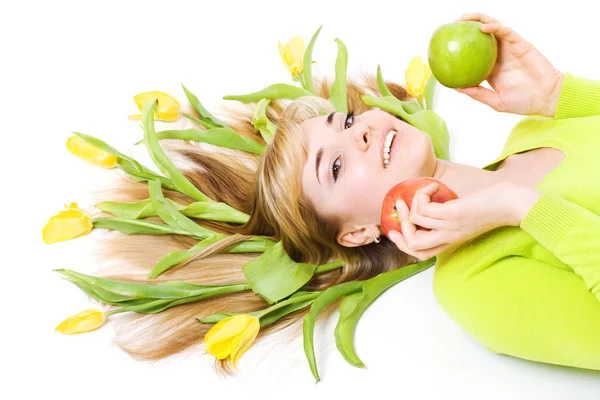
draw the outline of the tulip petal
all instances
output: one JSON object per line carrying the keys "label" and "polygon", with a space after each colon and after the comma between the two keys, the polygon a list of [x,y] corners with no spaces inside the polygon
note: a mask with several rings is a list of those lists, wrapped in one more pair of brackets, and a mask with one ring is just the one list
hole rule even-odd
{"label": "tulip petal", "polygon": [[427,71],[431,74],[431,72],[428,65],[425,64],[420,56],[414,56],[410,63],[408,67],[405,71],[406,88],[411,96],[415,97],[419,97],[423,92],[426,82],[428,78]]}
{"label": "tulip petal", "polygon": [[64,321],[57,326],[55,330],[65,334],[73,334],[91,331],[96,329],[103,325],[105,321],[105,314],[97,309],[89,308],[64,320]]}
{"label": "tulip petal", "polygon": [[231,355],[231,359],[233,367],[236,368],[236,364],[239,359],[248,349],[252,345],[256,338],[259,332],[260,328],[260,323],[258,318],[252,317],[248,325],[241,335],[235,338],[232,343]]}
{"label": "tulip petal", "polygon": [[[155,120],[158,120],[170,122],[178,120],[180,117],[179,110],[180,112],[180,104],[177,99],[165,93],[158,91],[151,91],[138,94],[134,97],[134,101],[140,110],[141,111],[145,102],[148,100],[158,99],[158,105],[155,111]],[[130,116],[129,119],[138,119],[137,116]]]}
{"label": "tulip petal", "polygon": [[131,120],[141,120],[142,116],[141,114],[138,114],[129,116],[128,115],[128,119]]}
{"label": "tulip petal", "polygon": [[117,164],[118,158],[90,144],[77,135],[69,137],[66,143],[67,149],[73,154],[85,160],[93,163],[105,168],[114,168]]}
{"label": "tulip petal", "polygon": [[[258,318],[247,314],[239,314],[221,320],[210,329],[205,336],[204,340],[206,352],[214,356],[219,359],[223,359],[232,354],[233,349],[237,355],[236,359],[249,347],[251,343],[246,343],[251,337],[256,327],[254,322],[258,323]],[[250,326],[250,333],[246,332]],[[246,348],[242,348],[240,354],[240,346]],[[239,341],[242,337],[242,342]]]}
{"label": "tulip petal", "polygon": [[305,50],[305,46],[304,41],[301,36],[297,35],[289,39],[285,46],[278,42],[279,52],[286,68],[294,75],[301,73],[303,69],[303,61]]}
{"label": "tulip petal", "polygon": [[286,58],[286,52],[284,46],[280,43],[282,42],[278,42],[278,47],[281,58],[286,69],[291,72],[291,69]]}
{"label": "tulip petal", "polygon": [[69,240],[82,235],[86,234],[91,231],[93,225],[91,222],[91,215],[84,210],[78,208],[76,203],[71,203],[69,206],[65,205],[66,210],[60,212],[50,218],[43,228],[42,235],[44,242],[48,244]]}

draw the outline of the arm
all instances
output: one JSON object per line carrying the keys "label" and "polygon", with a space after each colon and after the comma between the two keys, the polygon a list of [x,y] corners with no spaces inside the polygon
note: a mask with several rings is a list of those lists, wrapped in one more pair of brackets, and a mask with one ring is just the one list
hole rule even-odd
{"label": "arm", "polygon": [[542,193],[532,189],[516,186],[513,190],[514,195],[513,208],[513,225],[517,224],[525,231],[563,262],[572,268],[574,273],[582,279],[587,289],[600,301],[600,216],[580,206],[552,193]]}
{"label": "arm", "polygon": [[554,118],[558,119],[589,116],[596,115],[600,115],[600,81],[596,81],[577,77],[567,73],[564,78],[561,91],[558,100],[555,104],[555,109]]}
{"label": "arm", "polygon": [[[529,188],[514,185],[505,189],[510,198],[512,206],[507,206],[508,224],[520,227],[539,242],[571,269],[556,266],[534,259],[516,255],[494,259],[493,265],[485,265],[459,256],[435,268],[433,287],[437,302],[454,321],[491,351],[534,361],[589,369],[600,370],[600,239],[600,216],[553,193],[542,193]],[[481,249],[478,256],[485,254],[487,250]]]}
{"label": "arm", "polygon": [[600,370],[600,303],[586,288],[581,279],[573,272],[546,264],[540,261],[517,256],[501,258],[491,265],[476,270],[460,259],[436,268],[433,287],[437,302],[458,325],[491,351],[533,361],[589,369]]}

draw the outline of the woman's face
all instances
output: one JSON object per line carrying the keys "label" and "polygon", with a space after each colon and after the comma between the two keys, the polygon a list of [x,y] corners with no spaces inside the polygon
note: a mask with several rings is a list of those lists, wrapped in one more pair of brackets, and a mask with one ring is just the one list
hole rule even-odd
{"label": "woman's face", "polygon": [[[350,247],[365,245],[373,241],[373,234],[380,235],[380,222],[381,208],[385,194],[395,185],[406,179],[424,176],[433,176],[437,161],[429,135],[396,118],[385,112],[378,110],[371,110],[357,116],[336,112],[326,116],[315,117],[300,124],[306,137],[308,148],[308,158],[302,173],[302,185],[304,193],[312,200],[319,215],[328,216],[339,216],[343,222],[337,239],[340,244]],[[384,147],[387,134],[390,130],[397,132],[391,146],[391,155],[388,166],[384,167]]]}

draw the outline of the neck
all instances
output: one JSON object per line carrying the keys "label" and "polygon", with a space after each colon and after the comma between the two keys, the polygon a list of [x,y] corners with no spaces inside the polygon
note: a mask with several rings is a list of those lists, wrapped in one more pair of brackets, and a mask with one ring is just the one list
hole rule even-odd
{"label": "neck", "polygon": [[467,195],[471,193],[490,186],[500,182],[505,181],[504,176],[500,170],[496,171],[490,171],[479,168],[452,162],[445,160],[437,159],[436,167],[432,177],[441,181],[450,188],[460,197]]}

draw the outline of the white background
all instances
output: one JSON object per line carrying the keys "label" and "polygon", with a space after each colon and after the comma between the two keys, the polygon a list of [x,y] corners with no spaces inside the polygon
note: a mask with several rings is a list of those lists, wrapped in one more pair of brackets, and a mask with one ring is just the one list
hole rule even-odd
{"label": "white background", "polygon": [[[107,171],[71,156],[64,145],[72,130],[100,137],[125,153],[144,159],[144,151],[134,150],[132,144],[141,138],[140,124],[125,117],[138,111],[131,98],[142,91],[158,90],[173,94],[184,104],[183,83],[214,111],[223,95],[255,91],[275,82],[292,82],[279,57],[276,43],[300,33],[307,41],[320,24],[325,25],[314,50],[314,73],[332,76],[336,52],[335,37],[343,39],[349,51],[349,76],[375,71],[380,63],[386,78],[403,82],[405,68],[413,55],[427,56],[428,40],[436,27],[473,10],[493,15],[538,47],[560,70],[600,80],[597,13],[591,9],[592,2],[571,0],[552,7],[545,1],[343,1],[290,1],[205,2],[195,1],[94,2],[9,2],[0,8],[0,119],[2,178],[2,302],[0,356],[4,372],[0,392],[2,398],[118,399],[297,398],[375,398],[550,399],[597,399],[600,395],[600,373],[542,364],[490,353],[460,329],[438,306],[431,291],[433,268],[384,293],[359,321],[354,344],[367,369],[357,369],[347,364],[336,350],[333,334],[335,318],[320,326],[316,336],[317,362],[323,380],[315,385],[303,352],[301,337],[288,343],[278,338],[258,341],[241,359],[236,377],[219,379],[212,370],[212,358],[197,351],[188,356],[154,364],[134,361],[112,344],[113,327],[110,323],[94,333],[64,337],[53,329],[64,318],[92,304],[78,289],[51,271],[56,268],[70,268],[86,273],[95,269],[88,252],[96,232],[76,240],[47,246],[41,241],[41,228],[48,218],[72,200],[90,208],[89,190],[109,181],[116,171]],[[446,120],[452,136],[451,155],[454,161],[480,167],[497,156],[518,116],[500,114],[450,89],[438,88],[436,109]]]}

